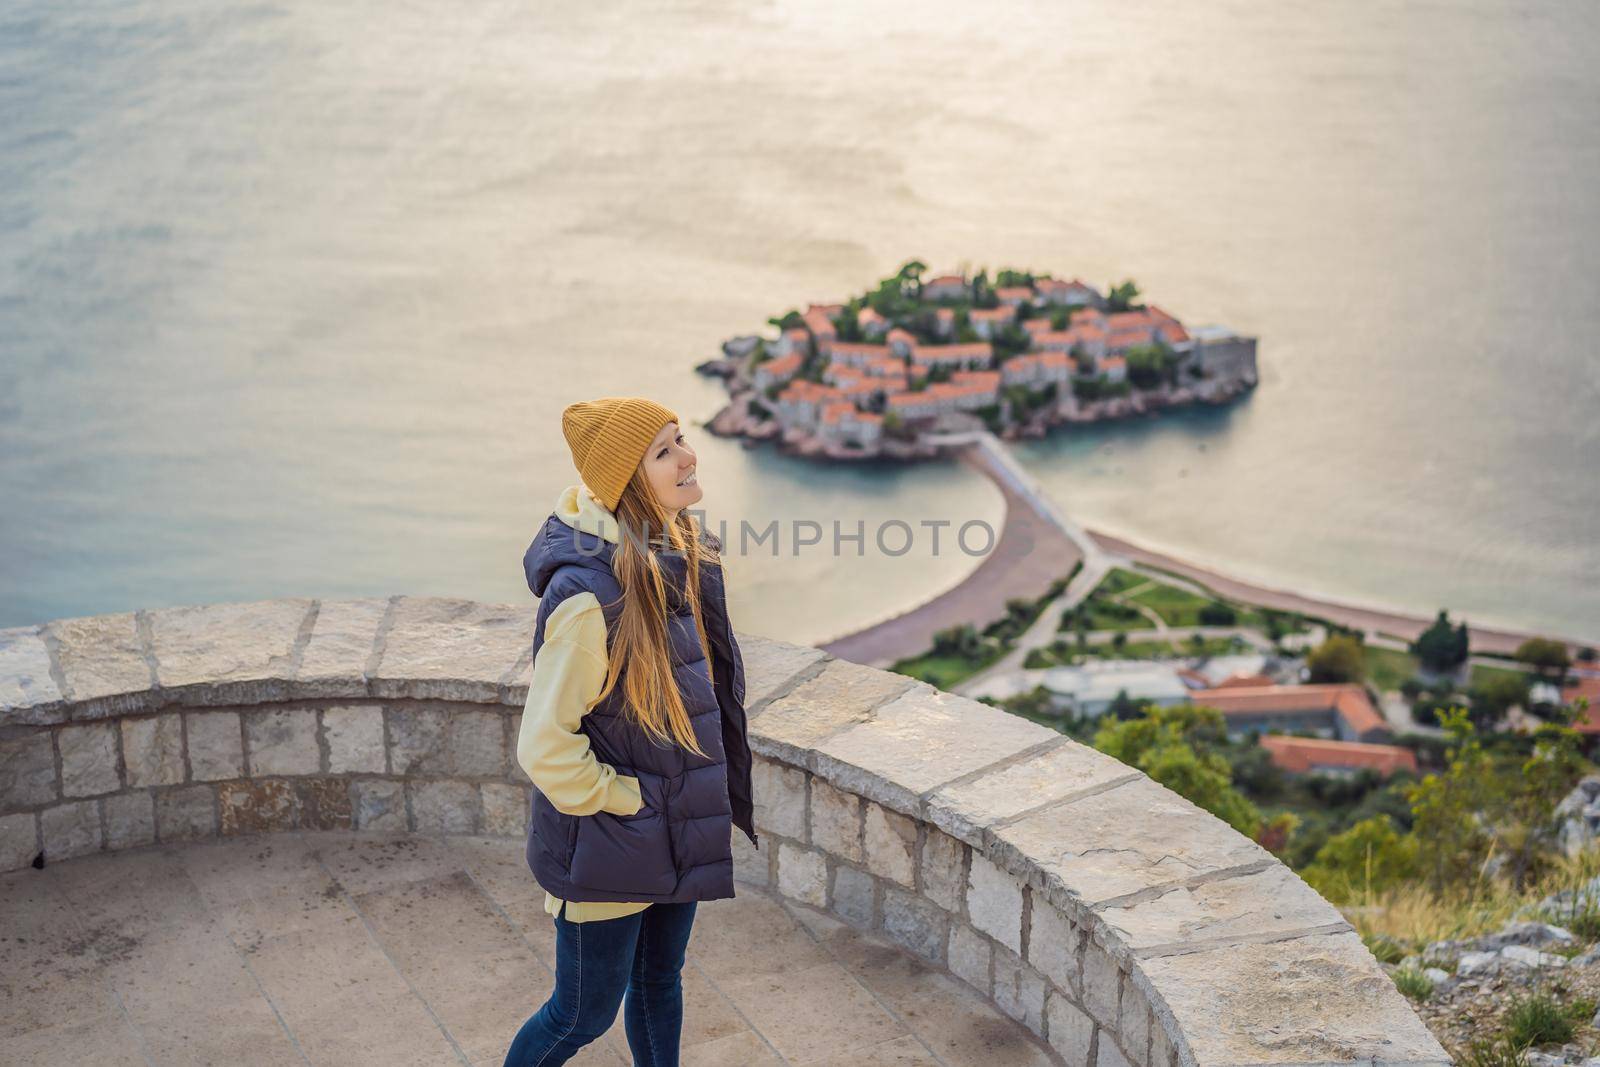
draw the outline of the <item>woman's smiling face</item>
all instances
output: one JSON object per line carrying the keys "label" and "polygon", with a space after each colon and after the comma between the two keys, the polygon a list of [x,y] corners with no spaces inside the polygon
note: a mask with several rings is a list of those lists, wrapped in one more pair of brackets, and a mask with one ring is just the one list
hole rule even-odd
{"label": "woman's smiling face", "polygon": [[647,479],[661,505],[672,512],[691,506],[702,499],[704,493],[697,479],[697,455],[688,445],[676,422],[670,422],[663,427],[646,451],[641,464]]}

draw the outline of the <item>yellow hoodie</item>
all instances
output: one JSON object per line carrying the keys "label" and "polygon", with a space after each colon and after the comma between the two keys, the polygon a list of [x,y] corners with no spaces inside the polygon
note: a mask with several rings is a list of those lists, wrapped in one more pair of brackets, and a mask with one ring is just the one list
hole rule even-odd
{"label": "yellow hoodie", "polygon": [[[529,778],[560,812],[582,816],[604,811],[621,815],[635,814],[643,804],[638,778],[621,774],[594,756],[587,735],[578,731],[587,704],[602,691],[607,670],[607,630],[600,605],[594,594],[586,591],[566,597],[546,618],[544,641],[535,659],[517,743],[517,761]],[[553,512],[570,525],[617,544],[619,527],[616,518],[584,485],[569,485],[558,497]],[[610,919],[636,913],[650,906],[648,902],[566,902],[566,920],[573,922]],[[546,891],[545,910],[553,916],[560,913],[563,901]]]}

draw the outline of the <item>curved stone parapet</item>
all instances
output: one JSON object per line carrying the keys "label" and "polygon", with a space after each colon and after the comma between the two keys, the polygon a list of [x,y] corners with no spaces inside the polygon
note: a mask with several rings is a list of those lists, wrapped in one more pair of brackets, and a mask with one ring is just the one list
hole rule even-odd
{"label": "curved stone parapet", "polygon": [[[1340,914],[1264,849],[1136,770],[1042,726],[908,678],[836,659],[814,649],[742,634],[761,850],[734,833],[737,876],[876,931],[972,985],[1043,1037],[1071,1067],[1449,1063],[1447,1057]],[[512,758],[529,675],[533,606],[400,596],[340,601],[293,599],[161,609],[66,620],[0,632],[0,870],[163,841],[308,828],[523,835],[532,788]]]}

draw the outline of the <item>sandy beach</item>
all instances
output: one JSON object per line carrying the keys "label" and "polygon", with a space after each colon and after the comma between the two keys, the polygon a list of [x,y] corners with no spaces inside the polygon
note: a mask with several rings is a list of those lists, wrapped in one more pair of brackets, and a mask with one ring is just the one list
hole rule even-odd
{"label": "sandy beach", "polygon": [[[1057,520],[1048,501],[1016,483],[1018,466],[998,452],[1005,446],[994,440],[987,449],[968,446],[954,449],[952,455],[986,474],[1005,500],[1005,525],[996,548],[961,582],[917,607],[819,646],[829,653],[851,661],[881,667],[930,649],[935,632],[968,622],[981,629],[1004,615],[1006,600],[1018,597],[1033,598],[1043,594],[1051,581],[1070,572],[1076,562],[1086,559],[1095,571],[1136,563],[1165,570],[1207,587],[1220,596],[1245,603],[1318,617],[1360,630],[1372,637],[1382,633],[1411,641],[1433,621],[1434,615],[1415,615],[1307,595],[1241,580],[1139,545],[1124,538]],[[1579,639],[1474,625],[1467,620],[1472,651],[1510,654],[1528,637],[1543,636],[1566,640],[1571,655],[1589,643]]]}

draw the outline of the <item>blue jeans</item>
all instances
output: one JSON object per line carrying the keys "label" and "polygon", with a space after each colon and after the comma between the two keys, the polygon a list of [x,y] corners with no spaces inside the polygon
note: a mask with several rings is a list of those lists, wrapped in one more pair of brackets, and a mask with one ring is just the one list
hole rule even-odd
{"label": "blue jeans", "polygon": [[640,912],[612,919],[573,923],[565,918],[565,902],[554,920],[556,931],[556,987],[547,1002],[523,1024],[512,1043],[503,1067],[552,1067],[565,1062],[612,1027],[626,991],[625,1030],[635,1067],[677,1067],[683,1015],[681,973],[697,905],[694,901],[683,903],[654,903]]}

